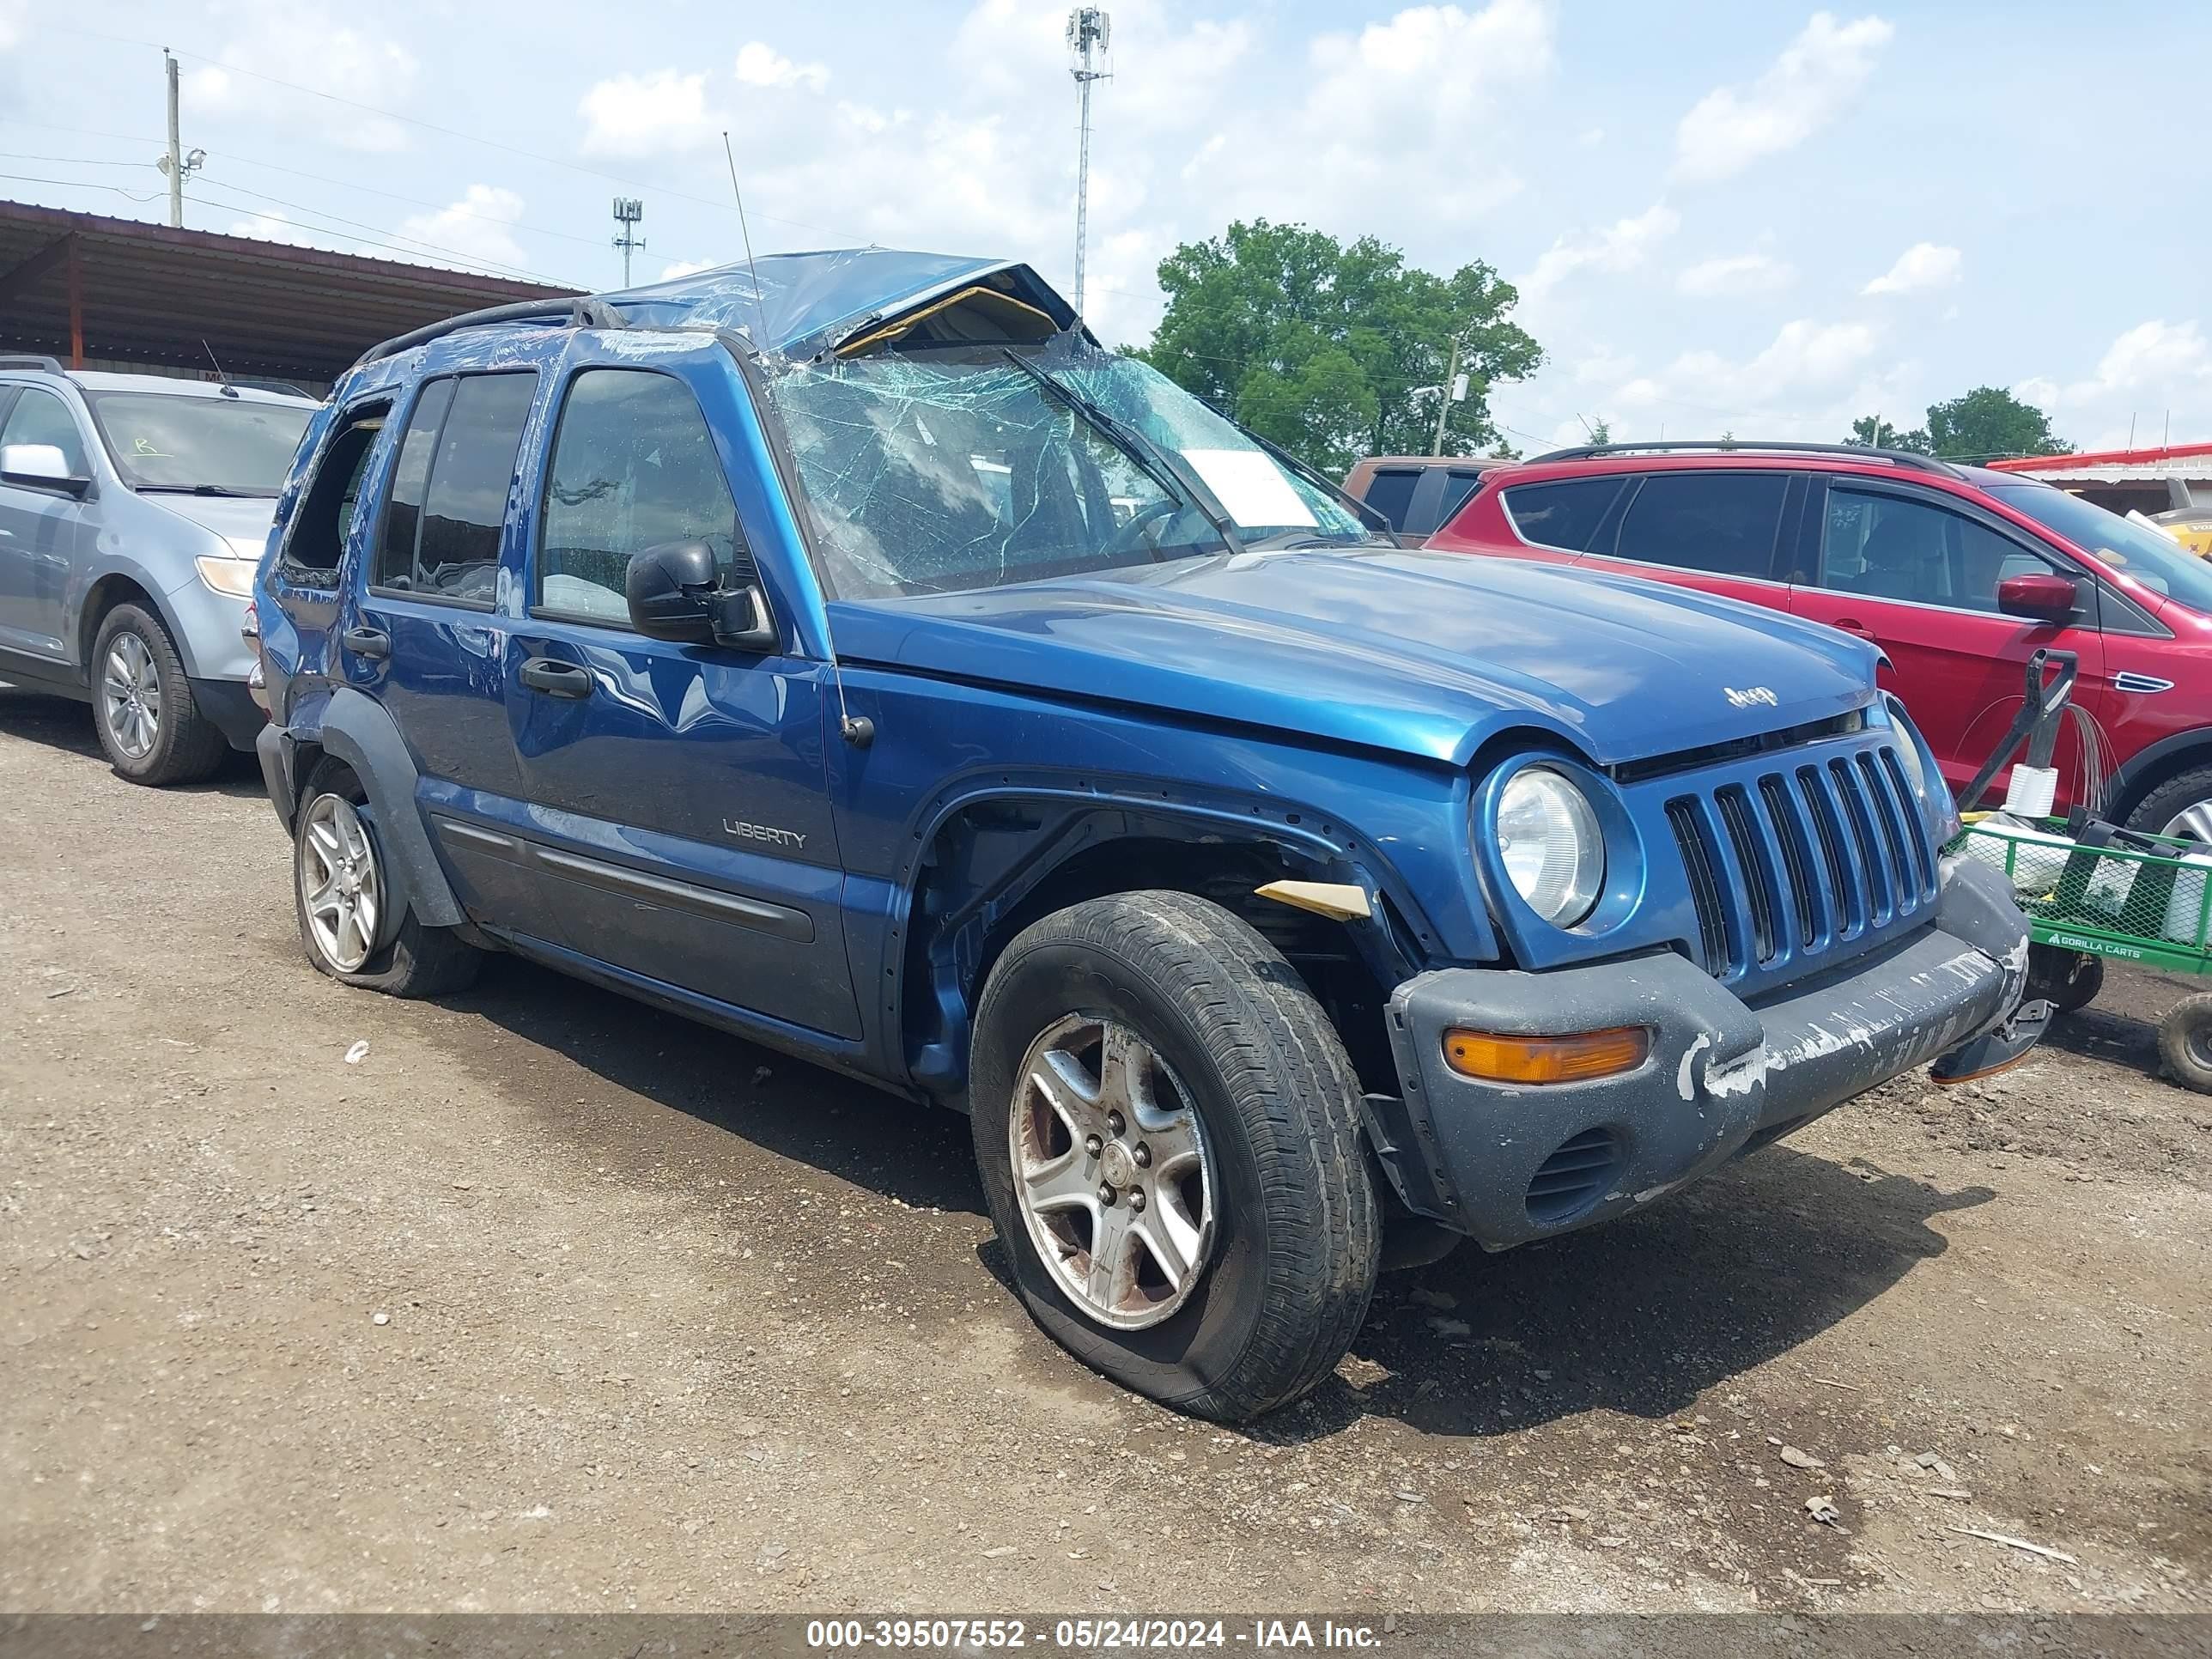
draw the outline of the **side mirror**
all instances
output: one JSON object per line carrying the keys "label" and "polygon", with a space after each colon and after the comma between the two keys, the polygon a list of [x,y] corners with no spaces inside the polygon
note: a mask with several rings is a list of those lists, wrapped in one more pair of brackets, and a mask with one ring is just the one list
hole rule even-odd
{"label": "side mirror", "polygon": [[774,651],[780,643],[763,589],[747,566],[732,583],[723,582],[713,550],[704,542],[694,540],[664,544],[644,550],[631,559],[625,572],[625,593],[632,626],[648,637],[678,643],[714,644],[755,653]]}
{"label": "side mirror", "polygon": [[54,445],[32,443],[0,446],[0,483],[15,486],[57,491],[81,498],[90,489],[91,478],[73,474],[62,448]]}
{"label": "side mirror", "polygon": [[2003,579],[1997,586],[1997,608],[2005,614],[2049,623],[2063,623],[2073,618],[2080,599],[2073,580],[2054,574],[2028,574]]}

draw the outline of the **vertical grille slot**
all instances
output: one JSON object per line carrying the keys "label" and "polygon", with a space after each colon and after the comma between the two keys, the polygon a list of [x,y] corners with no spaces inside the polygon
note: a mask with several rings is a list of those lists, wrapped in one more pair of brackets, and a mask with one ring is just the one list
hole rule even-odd
{"label": "vertical grille slot", "polygon": [[1779,953],[1773,875],[1745,791],[1734,786],[1719,790],[1715,801],[1746,886],[1751,928],[1750,962],[1763,966],[1771,963]]}
{"label": "vertical grille slot", "polygon": [[1680,798],[1668,802],[1664,809],[1682,859],[1698,920],[1702,967],[1716,978],[1725,975],[1729,966],[1726,927],[1720,887],[1703,820],[1694,800]]}
{"label": "vertical grille slot", "polygon": [[1769,774],[1759,778],[1759,793],[1784,861],[1784,883],[1796,914],[1800,948],[1810,949],[1820,935],[1826,906],[1823,891],[1817,887],[1802,819],[1793,804],[1784,781],[1779,775]]}
{"label": "vertical grille slot", "polygon": [[1886,926],[1893,914],[1893,888],[1887,866],[1883,860],[1875,829],[1856,771],[1849,761],[1839,757],[1830,762],[1830,771],[1850,846],[1866,886],[1869,924],[1874,927]]}
{"label": "vertical grille slot", "polygon": [[[1892,781],[1893,793],[1901,805],[1913,854],[1914,865],[1923,902],[1933,901],[1937,885],[1932,841],[1918,807],[1918,798],[1906,778],[1899,758],[1894,750],[1884,749],[1881,757]],[[1933,787],[1943,788],[1940,776],[1930,781]]]}
{"label": "vertical grille slot", "polygon": [[1834,933],[1838,941],[1856,937],[1865,924],[1863,890],[1845,852],[1844,832],[1820,769],[1809,765],[1799,768],[1796,776],[1814,826],[1834,908]]}
{"label": "vertical grille slot", "polygon": [[1917,908],[1919,886],[1905,844],[1898,805],[1892,798],[1875,754],[1863,750],[1856,758],[1863,779],[1869,811],[1887,854],[1885,872],[1890,879],[1897,914],[1904,915]]}

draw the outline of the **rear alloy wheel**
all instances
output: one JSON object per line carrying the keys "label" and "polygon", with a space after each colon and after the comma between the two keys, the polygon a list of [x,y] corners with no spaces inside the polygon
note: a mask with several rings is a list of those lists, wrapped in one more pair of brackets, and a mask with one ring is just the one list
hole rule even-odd
{"label": "rear alloy wheel", "polygon": [[1212,1239],[1214,1179],[1200,1122],[1180,1080],[1141,1036],[1119,1021],[1077,1015],[1063,1019],[1036,1038],[1023,1062],[1009,1133],[1017,1196],[1030,1240],[1068,1297],[1101,1324],[1132,1331],[1160,1323],[1182,1307],[1206,1267]]}
{"label": "rear alloy wheel", "polygon": [[325,793],[307,805],[298,836],[301,903],[316,945],[333,968],[343,974],[361,971],[375,949],[384,914],[384,886],[372,841],[352,803],[337,794]]}

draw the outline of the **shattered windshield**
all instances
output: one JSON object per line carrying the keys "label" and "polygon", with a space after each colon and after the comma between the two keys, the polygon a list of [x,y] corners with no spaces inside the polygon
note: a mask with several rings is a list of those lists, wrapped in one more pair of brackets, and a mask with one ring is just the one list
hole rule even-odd
{"label": "shattered windshield", "polygon": [[788,366],[773,378],[774,398],[796,458],[801,488],[834,591],[848,597],[880,597],[960,591],[1220,554],[1230,547],[1213,518],[1217,507],[1241,539],[1363,540],[1364,528],[1348,508],[1274,459],[1244,432],[1143,363],[1066,345],[1026,359],[1072,396],[1061,398],[1002,349],[882,355]]}

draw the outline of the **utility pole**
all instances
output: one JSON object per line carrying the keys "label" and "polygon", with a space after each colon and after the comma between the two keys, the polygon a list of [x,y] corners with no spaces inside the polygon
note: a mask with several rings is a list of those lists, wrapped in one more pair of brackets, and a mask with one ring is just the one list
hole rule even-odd
{"label": "utility pole", "polygon": [[1076,208],[1077,211],[1073,301],[1079,317],[1085,306],[1087,229],[1087,188],[1092,84],[1110,76],[1110,70],[1094,66],[1093,52],[1104,53],[1110,42],[1110,20],[1106,11],[1093,6],[1079,6],[1069,13],[1065,36],[1073,59],[1070,71],[1079,89],[1079,140]]}
{"label": "utility pole", "polygon": [[624,272],[623,283],[625,289],[630,285],[632,252],[647,246],[645,240],[634,234],[635,228],[642,220],[642,202],[637,198],[615,198],[612,205],[613,217],[621,228],[611,244],[623,253]]}
{"label": "utility pole", "polygon": [[1462,342],[1455,336],[1451,343],[1449,363],[1443,383],[1439,389],[1439,410],[1431,454],[1439,457],[1443,453],[1443,446],[1449,409],[1455,399]]}
{"label": "utility pole", "polygon": [[168,224],[173,228],[183,227],[183,161],[180,147],[179,124],[179,66],[177,59],[164,47],[167,93],[167,140],[165,170],[167,176],[169,203]]}

